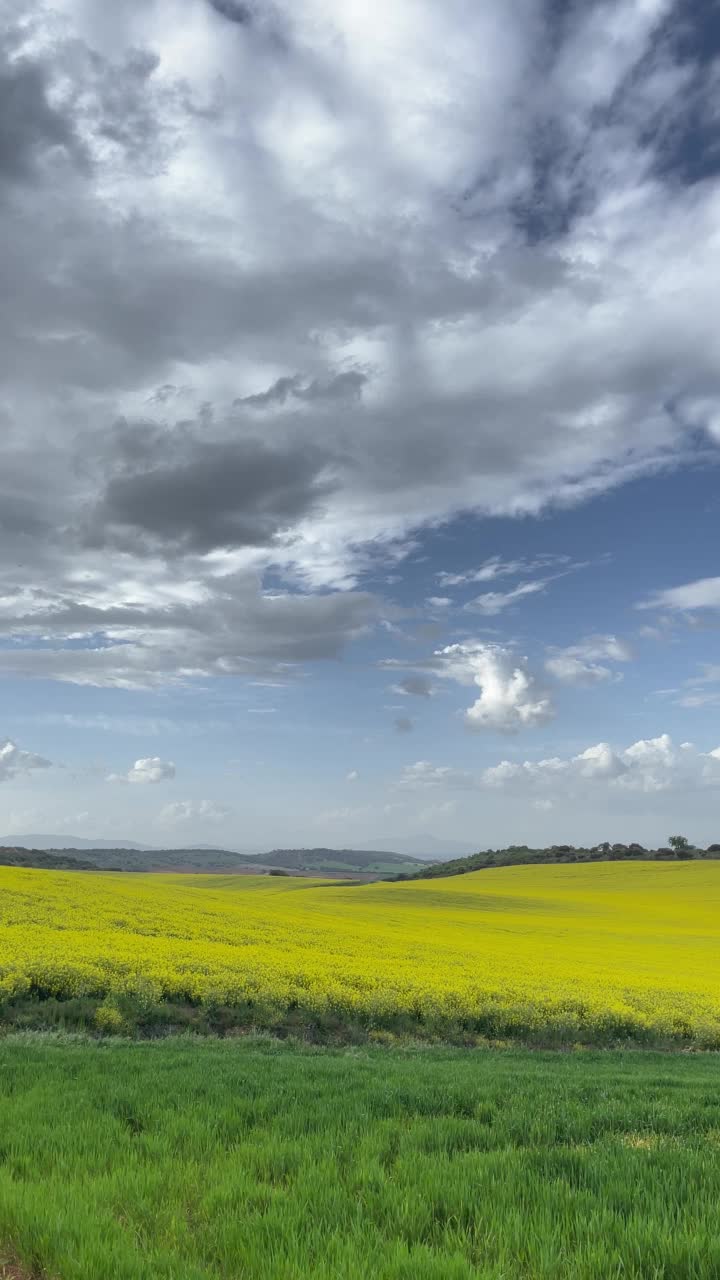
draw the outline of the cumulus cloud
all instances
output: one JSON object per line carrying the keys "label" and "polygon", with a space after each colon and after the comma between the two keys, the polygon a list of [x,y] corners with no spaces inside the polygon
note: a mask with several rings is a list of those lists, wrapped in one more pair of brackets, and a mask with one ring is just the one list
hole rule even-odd
{"label": "cumulus cloud", "polygon": [[14,779],[18,776],[33,771],[51,768],[52,762],[39,755],[20,748],[11,739],[5,739],[0,745],[0,783]]}
{"label": "cumulus cloud", "polygon": [[359,772],[354,769],[349,771],[346,775],[346,781],[351,782],[356,782],[359,778]]}
{"label": "cumulus cloud", "polygon": [[580,790],[585,785],[607,785],[616,790],[651,794],[668,791],[720,787],[720,747],[704,753],[688,742],[675,746],[669,735],[663,734],[656,738],[640,740],[619,751],[606,742],[597,743],[572,757],[558,757],[537,761],[510,762],[506,760],[485,770],[479,780],[481,786],[495,788],[512,787],[534,791],[551,789],[559,783],[563,794]]}
{"label": "cumulus cloud", "polygon": [[126,774],[109,774],[108,781],[114,782],[123,782],[143,784],[155,784],[174,778],[176,771],[174,763],[164,761],[159,757],[138,758]]}
{"label": "cumulus cloud", "polygon": [[465,685],[476,685],[481,689],[480,697],[465,711],[465,722],[471,729],[510,732],[545,723],[553,717],[554,711],[550,698],[543,692],[529,668],[527,658],[516,655],[512,650],[498,645],[473,641],[450,645],[436,652],[437,674]]}

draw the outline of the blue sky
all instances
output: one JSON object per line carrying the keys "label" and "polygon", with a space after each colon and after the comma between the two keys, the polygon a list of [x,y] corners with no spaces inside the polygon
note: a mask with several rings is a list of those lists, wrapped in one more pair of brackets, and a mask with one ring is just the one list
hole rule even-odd
{"label": "blue sky", "polygon": [[719,518],[720,355],[714,318],[720,261],[717,108],[720,34],[712,5],[639,0],[583,4],[390,1],[377,23],[353,0],[262,6],[156,0],[112,8],[60,0],[51,8],[6,0],[0,55],[0,217],[5,245],[0,461],[0,834],[52,832],[163,843],[393,845],[426,849],[432,838],[474,845],[615,839],[663,842],[675,828],[701,843],[720,838]]}

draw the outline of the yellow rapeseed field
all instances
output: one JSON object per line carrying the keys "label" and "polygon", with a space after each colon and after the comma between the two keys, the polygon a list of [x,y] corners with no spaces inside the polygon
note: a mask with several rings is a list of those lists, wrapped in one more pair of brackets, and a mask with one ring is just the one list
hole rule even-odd
{"label": "yellow rapeseed field", "polygon": [[418,1020],[431,1033],[453,1025],[496,1036],[553,1032],[581,1040],[618,1036],[682,1038],[720,1047],[720,861],[678,864],[650,863],[517,867],[431,881],[351,886],[292,878],[104,874],[0,868],[0,999],[27,994],[113,998],[132,992],[141,998],[248,1006],[280,1016],[289,1009],[355,1019],[371,1027],[392,1026],[397,1019]]}

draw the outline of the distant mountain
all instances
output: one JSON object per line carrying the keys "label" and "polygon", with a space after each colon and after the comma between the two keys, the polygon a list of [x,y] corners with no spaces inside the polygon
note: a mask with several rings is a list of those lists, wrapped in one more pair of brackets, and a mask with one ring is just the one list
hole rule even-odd
{"label": "distant mountain", "polygon": [[0,847],[20,847],[36,849],[113,849],[120,848],[138,850],[148,850],[158,847],[122,839],[109,840],[84,838],[69,834],[51,834],[23,833],[0,838]]}
{"label": "distant mountain", "polygon": [[[0,838],[0,848],[11,848],[20,847],[45,850],[130,850],[140,852],[154,852],[168,847],[133,841],[121,837],[113,840],[81,838],[74,835],[24,833]],[[260,857],[257,847],[231,850],[243,856]],[[193,844],[192,849],[207,851],[217,851],[217,844]],[[188,845],[178,845],[178,849],[188,849]]]}
{"label": "distant mountain", "polygon": [[366,848],[373,851],[391,849],[400,854],[424,860],[440,861],[458,857],[465,857],[477,852],[478,846],[477,842],[473,843],[448,839],[440,839],[431,835],[424,836],[391,837],[380,840],[372,840],[366,843]]}

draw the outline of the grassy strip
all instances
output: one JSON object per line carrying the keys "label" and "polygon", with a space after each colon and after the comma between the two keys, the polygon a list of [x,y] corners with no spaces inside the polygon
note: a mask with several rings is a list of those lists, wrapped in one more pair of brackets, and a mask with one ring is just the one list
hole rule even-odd
{"label": "grassy strip", "polygon": [[571,1049],[575,1048],[664,1050],[717,1049],[716,1041],[703,1042],[690,1027],[668,1035],[621,1020],[608,1019],[602,1027],[595,1022],[584,1024],[570,1015],[539,1025],[530,1016],[524,1021],[521,1011],[509,1011],[501,1007],[473,1018],[424,1018],[419,1015],[389,1013],[370,1019],[348,1011],[311,1011],[301,1007],[285,1008],[254,1002],[232,1005],[215,1002],[194,1003],[148,999],[137,993],[101,997],[85,996],[59,998],[34,994],[0,1002],[0,1036],[25,1031],[87,1033],[97,1038],[123,1036],[138,1039],[159,1039],[184,1033],[221,1038],[263,1034],[316,1046],[343,1047],[377,1045],[401,1047],[414,1043],[467,1048],[509,1047],[513,1045],[534,1049]]}
{"label": "grassy strip", "polygon": [[258,1041],[176,1040],[142,1043],[23,1035],[0,1040],[0,1239],[29,1274],[83,1280],[367,1280],[703,1280],[720,1273],[717,1203],[720,1197],[720,1108],[715,1055],[466,1053],[445,1049],[329,1051]]}

